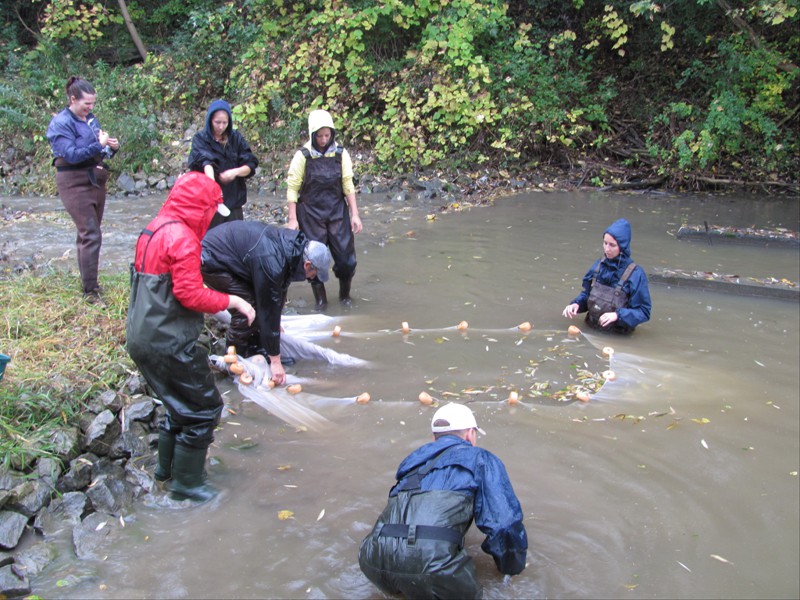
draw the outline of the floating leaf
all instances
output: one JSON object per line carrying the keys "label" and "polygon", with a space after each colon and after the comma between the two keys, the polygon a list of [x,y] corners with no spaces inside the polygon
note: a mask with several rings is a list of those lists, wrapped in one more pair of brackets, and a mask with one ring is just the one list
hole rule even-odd
{"label": "floating leaf", "polygon": [[324,517],[325,513],[325,509],[322,509],[317,518],[317,521],[319,521]]}
{"label": "floating leaf", "polygon": [[734,563],[730,561],[723,557],[716,554],[711,554],[710,557],[723,563],[733,565]]}
{"label": "floating leaf", "polygon": [[276,468],[280,471],[284,471],[289,470],[293,467],[290,465],[281,465]]}
{"label": "floating leaf", "polygon": [[686,565],[679,561],[676,561],[679,565],[689,572],[691,572],[691,568],[690,570]]}
{"label": "floating leaf", "polygon": [[103,522],[97,525],[95,529],[95,531],[99,531],[103,529],[107,524],[107,521],[103,521]]}
{"label": "floating leaf", "polygon": [[693,418],[692,421],[697,423],[700,424],[705,424],[710,423],[710,420],[707,418],[700,418],[702,419]]}
{"label": "floating leaf", "polygon": [[705,449],[709,449],[709,447],[705,440],[703,439],[701,439],[701,444]]}
{"label": "floating leaf", "polygon": [[294,517],[294,513],[292,511],[288,510],[283,510],[279,511],[278,516],[279,520],[286,520]]}

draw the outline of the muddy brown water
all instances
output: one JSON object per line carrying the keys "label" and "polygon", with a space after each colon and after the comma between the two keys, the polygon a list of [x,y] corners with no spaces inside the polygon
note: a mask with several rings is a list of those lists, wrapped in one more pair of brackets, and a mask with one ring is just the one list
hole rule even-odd
{"label": "muddy brown water", "polygon": [[[67,539],[59,540],[61,555],[34,583],[34,593],[43,597],[82,598],[382,598],[358,570],[357,547],[383,506],[398,462],[426,440],[432,410],[416,401],[419,391],[470,402],[487,435],[478,442],[503,458],[523,508],[530,544],[527,569],[506,582],[479,548],[483,537],[474,526],[466,539],[490,598],[705,598],[709,597],[796,598],[800,593],[800,488],[797,475],[800,458],[800,319],[797,303],[651,285],[653,319],[628,338],[590,334],[570,341],[560,310],[576,293],[582,276],[600,250],[603,229],[616,218],[627,217],[633,225],[633,257],[640,265],[800,280],[797,249],[720,246],[679,241],[673,236],[681,224],[799,228],[798,199],[554,193],[506,197],[494,205],[426,219],[427,209],[407,209],[367,195],[359,200],[366,231],[357,238],[358,269],[353,286],[355,306],[346,312],[333,301],[328,315],[344,329],[340,339],[322,335],[318,342],[370,361],[370,367],[347,370],[300,362],[289,371],[307,379],[304,389],[331,398],[315,407],[336,426],[324,432],[295,430],[243,398],[231,384],[221,386],[230,409],[213,447],[210,479],[225,492],[209,505],[180,510],[149,497],[123,516],[101,557],[76,562]],[[0,240],[22,257],[29,249],[44,258],[74,262],[73,233],[54,199],[2,199],[3,204],[49,214],[46,224],[20,222],[0,230]],[[126,268],[137,231],[155,214],[163,197],[110,201],[106,218],[103,269]],[[565,362],[608,368],[599,348],[609,345],[616,350],[610,366],[618,375],[587,403],[555,401],[529,393],[536,382],[566,383]],[[290,304],[302,313],[313,300],[308,285],[292,284]],[[524,392],[521,404],[511,408],[504,401],[511,388]],[[351,397],[366,390],[373,396],[368,405],[353,404]],[[515,328],[526,320],[535,326],[527,336]],[[454,328],[463,319],[470,323],[466,335]],[[405,320],[412,329],[407,336],[398,331]]]}

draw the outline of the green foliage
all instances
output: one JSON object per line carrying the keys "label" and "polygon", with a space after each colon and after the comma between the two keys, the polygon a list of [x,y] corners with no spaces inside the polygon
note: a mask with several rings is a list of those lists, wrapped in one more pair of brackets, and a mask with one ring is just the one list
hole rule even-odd
{"label": "green foliage", "polygon": [[104,28],[108,25],[114,23],[122,23],[122,16],[109,11],[102,2],[87,0],[82,1],[68,0],[52,0],[45,6],[43,23],[41,32],[46,39],[55,40],[78,40],[91,46],[98,43],[104,34]]}

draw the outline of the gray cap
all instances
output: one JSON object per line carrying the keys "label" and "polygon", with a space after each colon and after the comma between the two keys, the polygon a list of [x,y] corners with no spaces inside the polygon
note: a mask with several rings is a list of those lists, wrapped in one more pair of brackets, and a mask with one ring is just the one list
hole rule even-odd
{"label": "gray cap", "polygon": [[304,259],[310,261],[317,271],[317,276],[320,281],[325,282],[329,280],[329,270],[332,260],[330,252],[326,245],[316,241],[309,241],[304,252]]}

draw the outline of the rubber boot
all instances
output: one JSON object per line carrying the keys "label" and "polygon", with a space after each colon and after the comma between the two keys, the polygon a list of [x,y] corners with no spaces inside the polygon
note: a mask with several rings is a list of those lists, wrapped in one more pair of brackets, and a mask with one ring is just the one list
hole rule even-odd
{"label": "rubber boot", "polygon": [[178,500],[190,499],[199,502],[205,502],[214,498],[218,493],[217,489],[205,483],[204,470],[207,452],[207,448],[194,448],[177,443],[175,448],[172,472],[173,477],[171,486],[172,498]]}
{"label": "rubber boot", "polygon": [[315,310],[321,312],[326,310],[328,305],[326,291],[324,283],[317,281],[312,281],[311,284],[315,300]]}
{"label": "rubber boot", "polygon": [[176,436],[168,431],[160,430],[158,441],[158,464],[154,474],[154,479],[158,482],[166,482],[172,478],[172,466],[176,440]]}
{"label": "rubber boot", "polygon": [[352,305],[352,300],[350,296],[351,282],[353,278],[339,278],[339,298],[342,305],[349,307]]}

